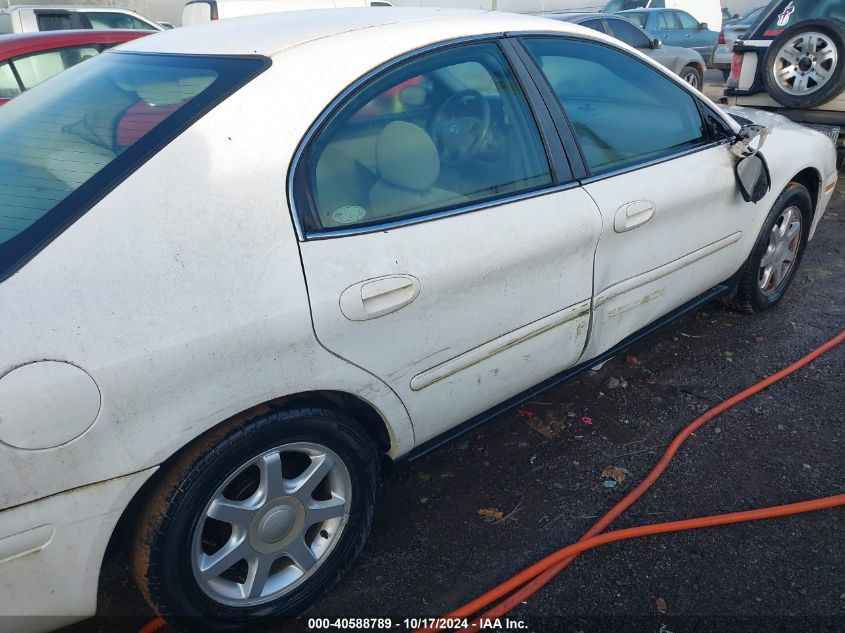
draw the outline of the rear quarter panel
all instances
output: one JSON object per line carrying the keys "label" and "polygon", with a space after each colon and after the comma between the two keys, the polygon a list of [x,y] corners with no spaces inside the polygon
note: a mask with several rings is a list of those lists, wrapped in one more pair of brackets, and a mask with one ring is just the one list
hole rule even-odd
{"label": "rear quarter panel", "polygon": [[42,359],[64,360],[77,365],[94,377],[103,397],[97,421],[82,436],[56,448],[26,451],[0,444],[0,508],[157,465],[201,433],[233,415],[271,399],[308,390],[329,389],[349,392],[369,402],[390,422],[394,453],[410,449],[414,436],[403,406],[392,392],[368,374],[327,353],[315,343],[297,245],[285,199],[285,180],[292,141],[287,139],[288,123],[278,105],[290,100],[277,74],[267,71],[209,113],[139,169],[14,275],[0,284],[0,377],[17,366]]}

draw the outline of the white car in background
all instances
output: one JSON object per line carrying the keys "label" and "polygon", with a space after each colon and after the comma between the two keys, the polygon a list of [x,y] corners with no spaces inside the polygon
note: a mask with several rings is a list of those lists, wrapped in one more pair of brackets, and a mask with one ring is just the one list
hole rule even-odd
{"label": "white car in background", "polygon": [[715,296],[748,313],[773,307],[787,290],[837,182],[833,145],[824,136],[776,116],[749,110],[722,110],[675,75],[625,44],[595,31],[553,20],[494,12],[383,8],[292,12],[222,21],[148,36],[87,61],[21,95],[0,109],[0,576],[0,610],[13,630],[40,631],[94,614],[101,562],[107,546],[128,542],[135,580],[155,612],[201,631],[255,630],[277,618],[298,614],[331,588],[357,558],[369,531],[384,462],[418,456],[491,416],[617,353],[631,341]]}
{"label": "white car in background", "polygon": [[79,29],[93,29],[97,30],[118,29],[123,30],[132,29],[161,31],[166,29],[161,24],[138,13],[124,8],[90,5],[14,5],[0,11],[0,34]]}

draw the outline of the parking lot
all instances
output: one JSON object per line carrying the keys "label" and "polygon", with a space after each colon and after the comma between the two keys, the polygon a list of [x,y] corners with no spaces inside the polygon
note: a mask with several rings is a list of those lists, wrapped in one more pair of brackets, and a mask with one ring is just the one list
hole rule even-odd
{"label": "parking lot", "polygon": [[[399,465],[383,485],[371,536],[357,564],[338,589],[309,612],[310,617],[385,616],[400,618],[442,615],[579,536],[650,469],[672,436],[700,412],[804,355],[845,328],[845,188],[841,182],[831,206],[807,252],[793,288],[779,307],[758,317],[742,316],[711,303],[595,370],[553,390],[418,462]],[[845,631],[845,523],[839,510],[796,517],[650,538],[611,545],[584,554],[545,589],[511,614],[539,631]],[[845,488],[843,469],[845,349],[839,348],[707,425],[686,444],[661,481],[613,527],[623,527],[792,502],[838,493]],[[125,555],[117,555],[106,565],[100,586],[99,617],[66,629],[66,633],[135,631],[151,616],[130,579]],[[607,488],[601,471],[613,465],[630,473],[621,484]],[[290,630],[307,628],[304,620]]]}

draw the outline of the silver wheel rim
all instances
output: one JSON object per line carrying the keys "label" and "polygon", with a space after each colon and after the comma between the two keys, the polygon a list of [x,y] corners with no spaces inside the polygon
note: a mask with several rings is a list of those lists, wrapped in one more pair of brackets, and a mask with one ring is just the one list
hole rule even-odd
{"label": "silver wheel rim", "polygon": [[698,83],[699,85],[698,79],[695,73],[688,71],[683,78],[687,83],[696,88],[698,88]]}
{"label": "silver wheel rim", "polygon": [[782,46],[777,54],[776,61],[772,70],[777,85],[788,94],[798,96],[809,95],[821,89],[832,79],[838,63],[837,49],[828,36],[818,32],[806,32],[791,39]]}
{"label": "silver wheel rim", "polygon": [[329,556],[339,540],[347,523],[351,501],[351,481],[348,470],[340,458],[327,447],[307,442],[297,442],[283,445],[263,453],[236,469],[217,489],[203,510],[192,538],[192,566],[194,577],[202,590],[211,598],[220,603],[233,606],[247,606],[269,602],[289,593],[313,574]]}
{"label": "silver wheel rim", "polygon": [[794,266],[800,245],[802,229],[802,216],[800,210],[794,206],[786,209],[780,216],[770,231],[768,244],[761,259],[758,281],[758,287],[763,294],[768,296],[776,292],[788,277]]}

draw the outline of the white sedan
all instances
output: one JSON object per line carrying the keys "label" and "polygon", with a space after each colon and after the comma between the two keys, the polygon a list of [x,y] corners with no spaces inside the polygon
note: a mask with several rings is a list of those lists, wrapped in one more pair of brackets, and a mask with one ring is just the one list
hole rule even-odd
{"label": "white sedan", "polygon": [[561,22],[506,13],[384,8],[285,13],[221,21],[140,39],[53,78],[0,109],[0,588],[0,610],[14,629],[42,630],[94,614],[103,552],[128,540],[135,578],[154,611],[202,630],[227,630],[299,613],[328,590],[359,553],[366,540],[384,463],[418,455],[493,414],[615,353],[634,338],[715,296],[750,314],[776,305],[786,291],[837,182],[834,147],[825,136],[776,116],[752,111],[726,111],[633,49],[595,31]]}

